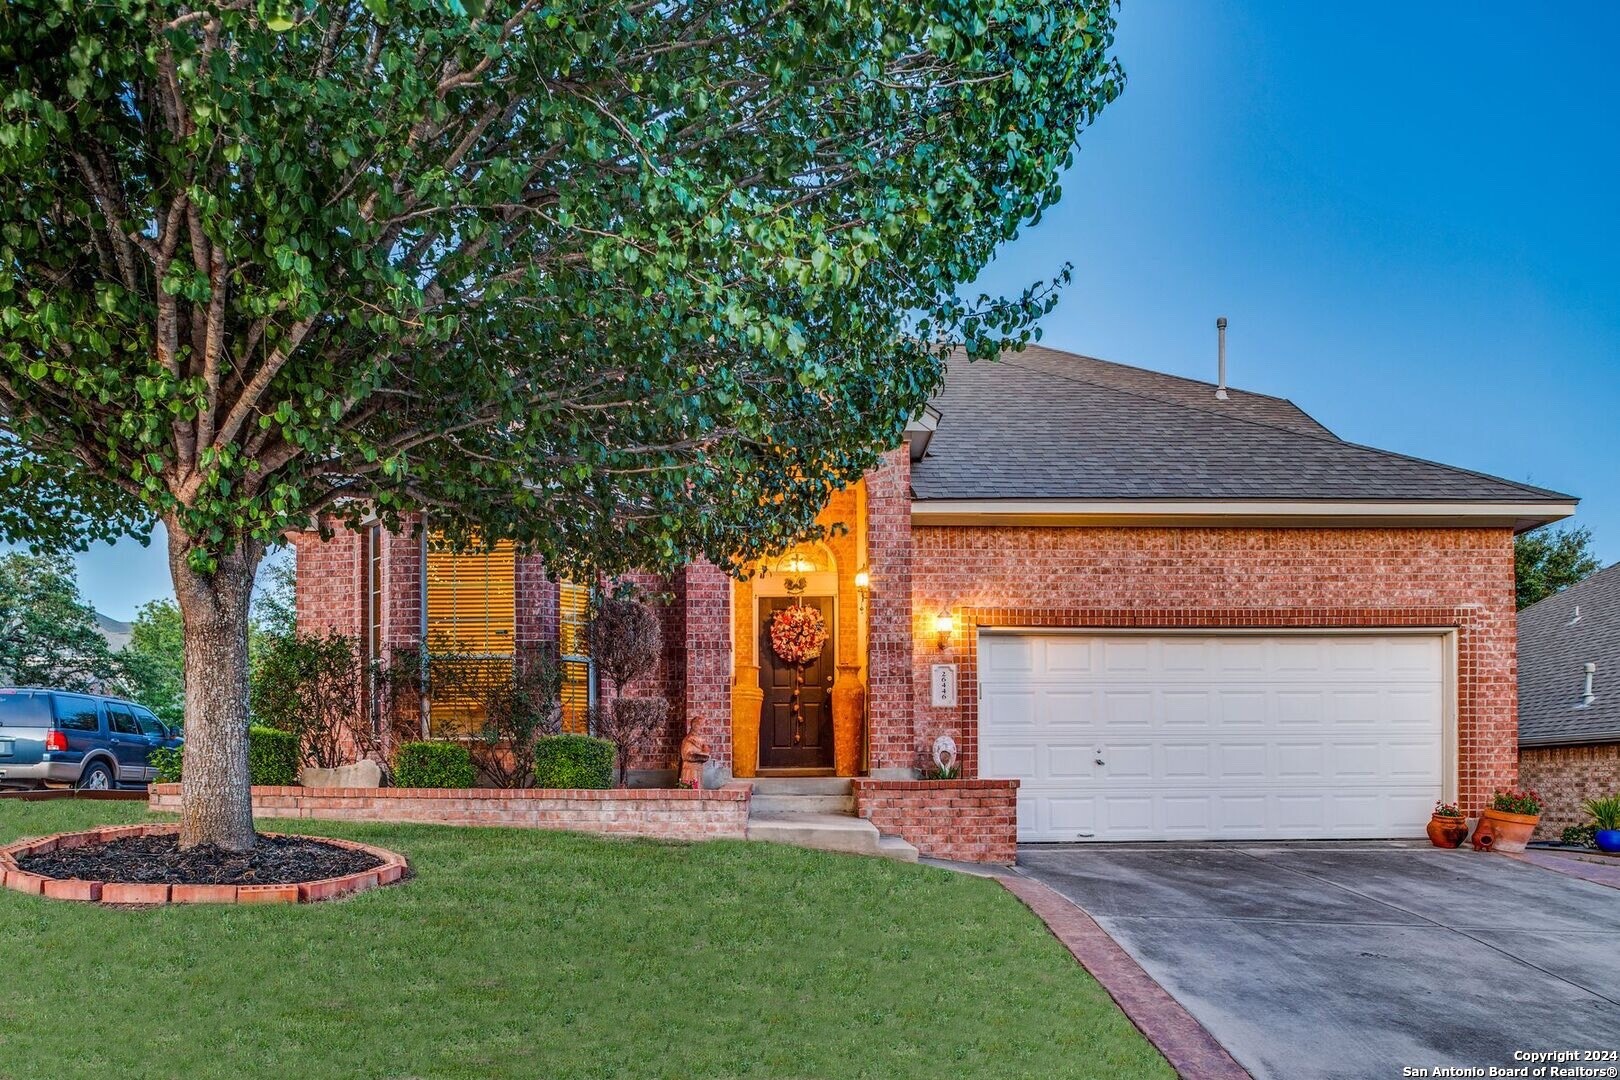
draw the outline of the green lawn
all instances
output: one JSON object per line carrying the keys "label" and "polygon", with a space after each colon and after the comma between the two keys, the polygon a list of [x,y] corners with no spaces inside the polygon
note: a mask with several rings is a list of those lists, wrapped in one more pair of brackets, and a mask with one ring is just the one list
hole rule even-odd
{"label": "green lawn", "polygon": [[[417,875],[402,885],[318,905],[109,910],[0,891],[0,1077],[148,1076],[483,1077],[1170,1077],[1166,1063],[1035,918],[995,883],[922,867],[743,842],[676,845],[519,830],[282,822],[273,828],[357,838],[407,854]],[[0,840],[146,817],[143,803],[0,801]]]}

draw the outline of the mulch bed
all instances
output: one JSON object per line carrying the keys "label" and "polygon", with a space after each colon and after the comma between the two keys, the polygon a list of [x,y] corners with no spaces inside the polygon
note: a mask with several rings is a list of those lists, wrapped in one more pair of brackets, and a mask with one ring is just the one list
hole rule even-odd
{"label": "mulch bed", "polygon": [[51,878],[123,883],[207,885],[276,885],[312,882],[363,872],[383,865],[383,861],[370,853],[342,847],[312,838],[292,836],[260,836],[251,852],[235,853],[205,845],[181,852],[176,834],[124,837],[110,842],[17,857],[17,866],[27,872]]}

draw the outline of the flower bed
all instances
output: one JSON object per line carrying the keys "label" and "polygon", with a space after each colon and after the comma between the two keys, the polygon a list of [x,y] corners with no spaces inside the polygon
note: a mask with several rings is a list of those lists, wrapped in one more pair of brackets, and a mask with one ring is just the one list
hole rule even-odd
{"label": "flower bed", "polygon": [[[25,840],[0,848],[0,885],[15,891],[59,899],[119,905],[144,905],[198,903],[295,903],[325,900],[397,882],[405,876],[409,866],[403,855],[347,840],[266,834],[260,835],[293,848],[314,843],[337,850],[337,857],[318,860],[328,866],[338,863],[348,871],[311,881],[287,881],[291,871],[285,864],[269,875],[284,880],[266,884],[245,884],[216,880],[98,880],[75,877],[58,877],[35,872],[42,864],[61,863],[64,867],[85,861],[79,857],[56,859],[50,857],[101,845],[138,846],[155,849],[164,845],[140,845],[138,841],[178,836],[178,826],[166,824],[111,827]],[[138,875],[119,871],[109,865],[108,876],[158,878],[167,876],[149,863],[156,856],[147,852],[148,863]],[[178,874],[194,878],[220,877],[203,872]]]}
{"label": "flower bed", "polygon": [[[745,839],[751,784],[740,781],[715,790],[661,789],[327,788],[253,787],[253,811],[256,817],[326,819],[452,825],[525,827],[676,840]],[[153,811],[176,812],[180,803],[180,785],[152,785],[149,805]]]}

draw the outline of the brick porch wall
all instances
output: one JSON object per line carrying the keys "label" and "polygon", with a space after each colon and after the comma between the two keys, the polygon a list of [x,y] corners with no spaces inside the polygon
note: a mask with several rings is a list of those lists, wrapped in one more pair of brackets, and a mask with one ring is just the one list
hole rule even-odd
{"label": "brick porch wall", "polygon": [[[912,765],[938,734],[952,734],[961,748],[965,776],[977,776],[977,630],[978,626],[1218,628],[1315,628],[1444,627],[1458,630],[1459,789],[1466,808],[1475,813],[1496,786],[1513,783],[1517,774],[1514,580],[1512,538],[1508,529],[1053,528],[920,526],[913,529],[913,563],[916,720],[909,747],[891,754]],[[937,661],[959,664],[958,708],[937,710],[929,705],[929,666]],[[943,654],[935,648],[932,618],[947,608],[956,615],[956,632]]]}
{"label": "brick porch wall", "polygon": [[1017,780],[904,781],[858,778],[852,782],[857,815],[870,821],[883,833],[898,836],[912,844],[924,856],[970,862],[1011,864],[1016,860],[1017,811]]}
{"label": "brick porch wall", "polygon": [[1519,786],[1537,790],[1546,803],[1536,835],[1537,839],[1556,840],[1567,826],[1588,824],[1590,819],[1581,806],[1587,799],[1620,794],[1620,742],[1597,745],[1523,748],[1519,753]]}
{"label": "brick porch wall", "polygon": [[[307,789],[299,787],[254,787],[251,794],[255,818],[316,819],[534,828],[676,840],[745,839],[751,784],[737,781],[718,790],[652,789],[581,790],[419,789]],[[167,784],[150,786],[149,809],[159,812],[178,812],[181,785]]]}

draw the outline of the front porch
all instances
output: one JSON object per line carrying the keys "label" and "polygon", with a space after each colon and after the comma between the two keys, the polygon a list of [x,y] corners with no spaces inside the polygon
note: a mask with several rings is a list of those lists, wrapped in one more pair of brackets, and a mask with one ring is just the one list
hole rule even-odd
{"label": "front porch", "polygon": [[[749,568],[748,577],[729,582],[729,719],[730,773],[738,778],[912,776],[918,751],[911,713],[913,676],[908,459],[903,448],[857,483],[832,494],[817,520],[825,535]],[[816,610],[827,630],[826,641],[818,656],[797,665],[786,661],[771,644],[771,622],[781,611],[798,605]]]}

